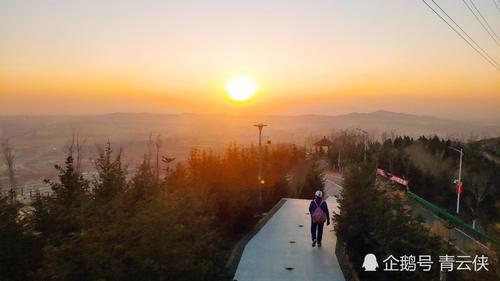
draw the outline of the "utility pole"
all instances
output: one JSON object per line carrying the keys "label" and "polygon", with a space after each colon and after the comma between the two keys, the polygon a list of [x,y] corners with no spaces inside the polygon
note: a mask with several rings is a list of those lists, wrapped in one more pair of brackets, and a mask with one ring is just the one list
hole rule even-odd
{"label": "utility pole", "polygon": [[449,148],[459,153],[460,155],[458,177],[458,179],[453,182],[460,186],[460,191],[458,187],[457,190],[457,200],[456,215],[459,216],[460,197],[460,193],[462,192],[461,188],[462,188],[461,174],[462,164],[463,150],[462,148],[458,149],[454,147],[450,146],[449,147]]}
{"label": "utility pole", "polygon": [[259,202],[260,214],[263,214],[262,193],[262,185],[264,181],[263,182],[262,175],[262,128],[268,126],[262,123],[258,123],[258,124],[253,125],[259,129],[259,157],[258,172],[259,192]]}
{"label": "utility pole", "polygon": [[362,129],[358,128],[355,128],[360,131],[364,134],[364,161],[366,164],[366,158],[367,142],[367,136],[368,132]]}

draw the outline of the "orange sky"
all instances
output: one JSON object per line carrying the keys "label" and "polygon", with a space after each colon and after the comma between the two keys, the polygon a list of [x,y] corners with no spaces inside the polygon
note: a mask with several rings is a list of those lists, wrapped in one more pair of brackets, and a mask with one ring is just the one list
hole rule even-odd
{"label": "orange sky", "polygon": [[[174,3],[163,1],[71,1],[60,2],[7,0],[0,3],[0,114],[81,114],[125,111],[269,114],[337,114],[355,111],[368,112],[381,109],[459,119],[500,118],[500,74],[455,34],[420,1],[271,1],[247,1],[181,1]],[[463,4],[450,0],[440,0],[440,4],[494,58],[500,62],[500,49],[475,20]],[[230,75],[244,73],[259,81],[260,91],[252,101],[244,104],[233,104],[223,98],[223,83]],[[483,14],[500,35],[500,14],[490,2],[477,3]]]}

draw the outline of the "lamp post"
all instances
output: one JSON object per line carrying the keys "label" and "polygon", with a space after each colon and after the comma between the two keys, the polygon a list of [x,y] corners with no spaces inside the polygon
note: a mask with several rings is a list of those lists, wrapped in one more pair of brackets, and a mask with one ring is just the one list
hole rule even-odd
{"label": "lamp post", "polygon": [[262,214],[262,185],[263,181],[262,176],[262,131],[263,127],[265,127],[268,125],[261,123],[260,123],[253,125],[259,129],[259,157],[258,172],[259,192],[259,202],[260,214]]}
{"label": "lamp post", "polygon": [[367,140],[367,136],[368,132],[362,129],[358,128],[355,128],[360,131],[364,134],[364,162],[366,162],[366,154],[367,146],[366,142]]}
{"label": "lamp post", "polygon": [[459,214],[460,194],[461,192],[462,185],[461,178],[461,172],[462,164],[463,150],[462,148],[458,149],[454,147],[450,146],[449,147],[449,148],[459,153],[460,155],[459,165],[458,178],[455,182],[458,185],[460,185],[460,191],[458,187],[457,190],[457,203],[456,211],[457,217]]}

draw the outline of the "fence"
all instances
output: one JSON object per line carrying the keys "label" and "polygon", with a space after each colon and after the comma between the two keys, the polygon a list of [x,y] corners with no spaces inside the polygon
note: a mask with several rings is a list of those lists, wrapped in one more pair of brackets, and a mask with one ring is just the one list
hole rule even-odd
{"label": "fence", "polygon": [[406,194],[434,211],[450,221],[451,222],[459,225],[478,239],[482,241],[491,242],[500,245],[500,242],[477,230],[473,228],[458,217],[453,215],[417,195],[409,190],[408,185],[408,181],[397,177],[390,173],[379,168],[378,167],[375,174],[387,179],[400,184],[406,187]]}
{"label": "fence", "polygon": [[424,205],[428,207],[445,218],[451,222],[461,226],[478,239],[482,241],[493,242],[491,243],[500,244],[500,242],[477,230],[473,228],[458,217],[453,215],[433,204],[417,195],[411,191],[407,190],[406,194],[412,198],[413,198]]}
{"label": "fence", "polygon": [[[31,189],[29,191],[29,197],[24,194],[24,188],[19,188],[20,192],[17,193],[17,195],[18,199],[20,195],[21,198],[28,199],[28,198],[31,200],[37,197],[37,196],[46,197],[51,197],[52,193],[48,191],[43,191]],[[0,190],[0,198],[9,198],[13,197],[13,192],[10,190]]]}

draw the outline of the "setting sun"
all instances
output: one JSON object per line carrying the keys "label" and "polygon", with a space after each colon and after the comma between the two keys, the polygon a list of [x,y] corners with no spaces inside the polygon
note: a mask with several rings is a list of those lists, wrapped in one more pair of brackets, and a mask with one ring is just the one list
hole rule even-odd
{"label": "setting sun", "polygon": [[224,87],[226,92],[230,99],[234,101],[241,102],[247,101],[252,98],[258,89],[258,84],[256,80],[247,76],[241,75],[236,75],[238,76],[233,76],[228,79],[225,83]]}

